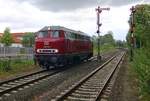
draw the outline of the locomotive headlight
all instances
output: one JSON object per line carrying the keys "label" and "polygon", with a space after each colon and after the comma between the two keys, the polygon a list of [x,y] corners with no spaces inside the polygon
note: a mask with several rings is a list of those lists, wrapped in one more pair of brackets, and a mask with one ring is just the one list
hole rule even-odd
{"label": "locomotive headlight", "polygon": [[55,53],[58,53],[58,49],[55,49]]}
{"label": "locomotive headlight", "polygon": [[39,51],[41,50],[37,49],[37,53],[41,52]]}

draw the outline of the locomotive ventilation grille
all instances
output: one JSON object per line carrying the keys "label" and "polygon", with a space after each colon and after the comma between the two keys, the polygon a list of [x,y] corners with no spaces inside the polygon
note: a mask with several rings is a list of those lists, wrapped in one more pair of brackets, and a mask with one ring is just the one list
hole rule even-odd
{"label": "locomotive ventilation grille", "polygon": [[37,49],[37,53],[58,53],[58,49]]}

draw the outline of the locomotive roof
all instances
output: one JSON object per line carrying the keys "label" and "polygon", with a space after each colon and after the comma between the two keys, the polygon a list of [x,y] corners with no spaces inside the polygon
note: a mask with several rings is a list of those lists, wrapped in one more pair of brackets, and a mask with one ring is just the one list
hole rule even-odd
{"label": "locomotive roof", "polygon": [[84,35],[89,36],[85,33],[80,31],[77,31],[70,29],[60,26],[46,26],[39,31],[41,31],[54,30],[62,30],[70,32],[75,33],[82,35]]}

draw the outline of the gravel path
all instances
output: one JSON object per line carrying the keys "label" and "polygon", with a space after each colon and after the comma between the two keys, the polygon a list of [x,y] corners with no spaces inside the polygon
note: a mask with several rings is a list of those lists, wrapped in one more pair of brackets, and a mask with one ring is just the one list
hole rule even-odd
{"label": "gravel path", "polygon": [[[82,63],[79,65],[75,66],[71,66],[64,71],[61,72],[53,76],[43,80],[44,81],[38,82],[38,83],[34,85],[29,85],[33,87],[26,86],[23,90],[21,88],[19,92],[12,92],[15,94],[8,95],[2,100],[7,101],[12,101],[13,98],[16,101],[32,101],[30,100],[39,101],[48,101],[53,98],[61,92],[67,88],[75,82],[79,80],[83,77],[89,73],[105,61],[98,62],[96,61],[92,61],[90,62]],[[110,56],[114,55],[114,52],[110,52],[112,53],[107,54],[107,57],[112,57]]]}
{"label": "gravel path", "polygon": [[128,60],[129,62],[127,55],[125,59],[126,60],[124,60],[120,70],[119,74],[117,78],[117,80],[114,87],[113,88],[112,96],[110,97],[110,101],[139,101],[138,94],[138,88],[137,83],[138,85],[137,81],[135,73],[134,73],[129,65]]}

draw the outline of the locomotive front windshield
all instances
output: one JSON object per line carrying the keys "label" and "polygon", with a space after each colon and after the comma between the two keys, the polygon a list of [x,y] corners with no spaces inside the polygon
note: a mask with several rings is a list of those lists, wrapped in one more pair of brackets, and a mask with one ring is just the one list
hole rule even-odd
{"label": "locomotive front windshield", "polygon": [[60,36],[60,35],[59,31],[54,30],[52,31],[51,32],[51,37],[54,38],[59,38]]}
{"label": "locomotive front windshield", "polygon": [[48,31],[40,31],[37,36],[39,38],[43,38],[48,37]]}
{"label": "locomotive front windshield", "polygon": [[[49,37],[48,31],[39,31],[37,35],[38,38],[44,38]],[[51,30],[53,31],[50,31],[50,37],[53,38],[59,38],[60,36],[60,32],[55,30]]]}

